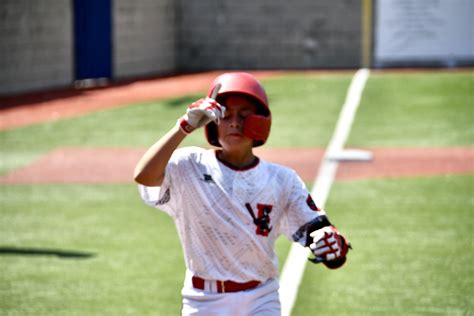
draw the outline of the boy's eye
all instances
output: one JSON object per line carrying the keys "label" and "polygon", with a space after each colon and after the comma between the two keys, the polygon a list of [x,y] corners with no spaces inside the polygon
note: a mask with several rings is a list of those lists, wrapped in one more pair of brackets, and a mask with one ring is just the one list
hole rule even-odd
{"label": "boy's eye", "polygon": [[230,111],[226,111],[223,116],[222,119],[226,120],[230,119],[235,116],[241,119],[245,119],[248,116],[255,113],[251,110],[245,110],[241,111],[235,112]]}

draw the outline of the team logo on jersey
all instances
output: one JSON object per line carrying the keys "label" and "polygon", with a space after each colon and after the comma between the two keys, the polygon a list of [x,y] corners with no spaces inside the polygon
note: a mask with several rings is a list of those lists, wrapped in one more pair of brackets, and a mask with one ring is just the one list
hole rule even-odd
{"label": "team logo on jersey", "polygon": [[314,211],[320,211],[320,208],[318,207],[317,206],[312,198],[310,194],[308,194],[306,201],[307,205]]}
{"label": "team logo on jersey", "polygon": [[250,204],[246,203],[245,205],[249,213],[253,220],[253,223],[257,226],[256,231],[256,235],[261,235],[266,237],[271,231],[273,227],[270,226],[270,217],[269,215],[272,210],[272,205],[258,204],[257,205],[258,213],[258,217],[256,217]]}
{"label": "team logo on jersey", "polygon": [[205,182],[212,183],[214,183],[214,181],[211,175],[209,174],[203,174],[203,178],[201,180]]}

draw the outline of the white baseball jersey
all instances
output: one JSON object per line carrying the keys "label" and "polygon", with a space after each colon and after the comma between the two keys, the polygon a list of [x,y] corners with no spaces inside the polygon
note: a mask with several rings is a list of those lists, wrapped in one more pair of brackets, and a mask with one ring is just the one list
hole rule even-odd
{"label": "white baseball jersey", "polygon": [[262,160],[243,170],[236,170],[218,159],[215,150],[192,147],[176,149],[166,168],[164,181],[160,187],[147,187],[139,184],[140,194],[145,203],[160,209],[170,215],[174,219],[182,245],[187,269],[195,275],[208,280],[231,280],[237,282],[246,282],[250,280],[264,281],[270,278],[276,278],[278,273],[278,259],[274,251],[274,244],[279,235],[284,234],[291,240],[306,244],[305,224],[326,213],[316,207],[303,182],[292,169]]}

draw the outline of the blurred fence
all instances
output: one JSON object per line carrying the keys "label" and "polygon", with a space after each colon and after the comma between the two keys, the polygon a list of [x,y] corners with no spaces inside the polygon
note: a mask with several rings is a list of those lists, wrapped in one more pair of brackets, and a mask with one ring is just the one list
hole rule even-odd
{"label": "blurred fence", "polygon": [[280,0],[239,0],[203,0],[199,1],[169,0],[43,0],[39,1],[21,0],[1,0],[0,5],[0,95],[12,95],[25,92],[73,86],[77,80],[89,79],[82,86],[112,81],[188,72],[225,69],[321,69],[425,65],[434,66],[474,65],[474,38],[471,18],[474,14],[474,6],[470,0],[371,0],[349,1],[309,0],[284,1]]}

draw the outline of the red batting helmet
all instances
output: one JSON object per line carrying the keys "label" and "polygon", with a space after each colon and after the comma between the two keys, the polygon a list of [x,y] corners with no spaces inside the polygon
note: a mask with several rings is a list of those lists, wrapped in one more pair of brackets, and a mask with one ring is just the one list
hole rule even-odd
{"label": "red batting helmet", "polygon": [[[271,114],[268,103],[268,99],[265,91],[261,84],[250,74],[243,72],[237,72],[233,73],[226,73],[219,76],[213,81],[208,92],[210,98],[214,89],[219,84],[220,88],[216,97],[216,101],[222,100],[226,95],[235,94],[243,95],[251,99],[257,105],[257,114],[248,115],[243,124],[243,134],[248,137],[254,140],[254,147],[263,145],[266,141],[269,135],[271,123]],[[205,130],[207,139],[210,144],[214,146],[221,147],[218,140],[217,129],[217,125],[213,122],[207,124]]]}

